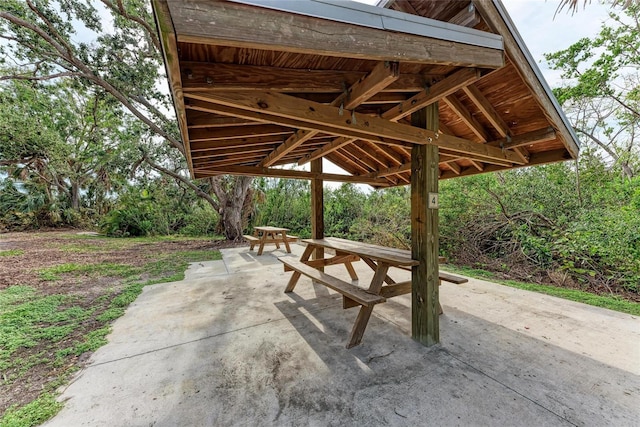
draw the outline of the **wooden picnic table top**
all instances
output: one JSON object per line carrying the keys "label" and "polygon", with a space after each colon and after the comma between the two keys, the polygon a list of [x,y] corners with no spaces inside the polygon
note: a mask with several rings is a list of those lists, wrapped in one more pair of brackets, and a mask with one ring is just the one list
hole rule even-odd
{"label": "wooden picnic table top", "polygon": [[286,228],[285,228],[269,226],[255,226],[254,229],[257,230],[267,232],[285,232],[290,230]]}
{"label": "wooden picnic table top", "polygon": [[418,265],[419,261],[412,259],[410,251],[406,250],[392,248],[371,244],[330,237],[322,239],[303,239],[302,242],[312,245],[336,250],[342,252],[387,263],[394,266],[411,266]]}

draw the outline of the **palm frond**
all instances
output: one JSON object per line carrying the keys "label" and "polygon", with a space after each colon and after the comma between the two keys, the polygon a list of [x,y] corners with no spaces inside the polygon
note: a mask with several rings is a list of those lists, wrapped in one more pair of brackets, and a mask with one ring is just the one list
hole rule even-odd
{"label": "palm frond", "polygon": [[[566,6],[572,14],[577,12],[580,4],[580,0],[561,0],[556,11],[556,14],[563,10]],[[606,2],[611,4],[612,7],[620,7],[623,9],[630,7],[635,0],[610,0]],[[592,0],[582,0],[583,8],[590,4]]]}

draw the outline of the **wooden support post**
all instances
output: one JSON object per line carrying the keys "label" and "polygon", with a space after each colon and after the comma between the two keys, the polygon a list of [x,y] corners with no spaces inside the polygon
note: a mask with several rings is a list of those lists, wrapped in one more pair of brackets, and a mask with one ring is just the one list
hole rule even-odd
{"label": "wooden support post", "polygon": [[[437,207],[438,197],[439,154],[437,145],[414,145],[412,149],[411,182],[411,219],[412,241],[412,258],[421,262],[412,268],[412,338],[426,346],[430,346],[439,342],[439,303],[438,286],[439,282],[438,249],[439,232],[438,227],[438,211]],[[434,103],[412,114],[411,121],[413,126],[438,131],[438,104]]]}
{"label": "wooden support post", "polygon": [[[311,179],[311,215],[312,239],[324,239],[324,220],[323,197],[323,179]],[[322,173],[322,158],[311,161],[311,172],[318,173]],[[324,258],[324,248],[318,247],[313,255],[313,259],[320,259]],[[323,271],[325,269],[319,268]]]}

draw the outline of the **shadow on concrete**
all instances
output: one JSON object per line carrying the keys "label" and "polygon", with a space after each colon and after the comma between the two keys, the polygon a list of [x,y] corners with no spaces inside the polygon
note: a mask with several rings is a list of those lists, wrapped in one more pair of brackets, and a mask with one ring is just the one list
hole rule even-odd
{"label": "shadow on concrete", "polygon": [[[95,352],[93,363],[76,378],[61,397],[68,400],[62,412],[47,426],[173,426],[177,425],[220,426],[294,426],[305,425],[348,426],[484,425],[489,426],[638,425],[640,380],[638,376],[447,305],[440,319],[442,344],[427,349],[410,338],[410,299],[398,297],[376,307],[361,345],[348,351],[345,346],[358,309],[343,310],[340,297],[319,285],[313,286],[309,280],[300,283],[293,294],[282,293],[289,277],[273,256],[263,255],[261,267],[210,279],[150,286],[116,323],[109,344]],[[245,262],[243,252],[228,259],[235,268]],[[584,344],[597,347],[597,341]]]}

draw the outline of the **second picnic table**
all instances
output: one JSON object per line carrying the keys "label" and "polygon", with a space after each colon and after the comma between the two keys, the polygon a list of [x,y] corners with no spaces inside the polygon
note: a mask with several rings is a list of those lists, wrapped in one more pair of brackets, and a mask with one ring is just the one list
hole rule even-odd
{"label": "second picnic table", "polygon": [[298,237],[296,236],[287,235],[289,229],[285,228],[269,226],[258,226],[254,228],[254,235],[244,235],[243,237],[250,242],[250,250],[253,250],[256,244],[260,244],[257,255],[262,255],[265,244],[275,244],[278,250],[280,247],[280,243],[284,243],[287,253],[291,253],[289,242],[297,241]]}

